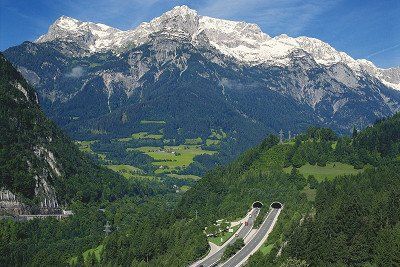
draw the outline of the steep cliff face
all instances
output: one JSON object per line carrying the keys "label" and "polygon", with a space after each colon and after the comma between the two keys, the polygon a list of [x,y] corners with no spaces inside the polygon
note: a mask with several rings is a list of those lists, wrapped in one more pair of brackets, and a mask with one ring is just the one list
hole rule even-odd
{"label": "steep cliff face", "polygon": [[[121,177],[94,165],[80,153],[73,143],[50,121],[45,117],[39,106],[36,93],[15,68],[0,53],[0,172],[1,210],[13,213],[47,213],[58,212],[61,204],[65,204],[74,199],[85,201],[93,201],[110,197],[116,187],[124,187],[124,181]],[[105,185],[108,185],[109,194],[103,192]]]}
{"label": "steep cliff face", "polygon": [[347,134],[353,127],[362,128],[371,124],[380,118],[389,116],[400,110],[399,69],[380,69],[367,60],[354,59],[318,39],[307,37],[292,38],[286,35],[271,37],[254,24],[224,20],[202,16],[185,6],[177,7],[150,21],[140,24],[137,28],[123,31],[100,24],[79,21],[68,17],[62,17],[49,27],[49,31],[33,43],[27,42],[5,51],[6,57],[15,64],[29,82],[36,85],[45,112],[75,138],[95,138],[92,133],[101,132],[109,136],[126,136],[139,127],[141,120],[162,120],[166,122],[165,135],[169,139],[204,137],[209,136],[212,129],[222,129],[241,143],[254,144],[269,132],[283,130],[297,133],[312,124],[328,126]]}

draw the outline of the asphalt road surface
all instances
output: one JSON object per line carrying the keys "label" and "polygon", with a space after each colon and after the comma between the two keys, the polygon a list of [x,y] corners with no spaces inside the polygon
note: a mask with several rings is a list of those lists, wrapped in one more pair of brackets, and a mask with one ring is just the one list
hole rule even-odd
{"label": "asphalt road surface", "polygon": [[272,225],[273,221],[278,214],[279,209],[272,209],[265,220],[264,221],[257,232],[251,240],[237,253],[222,265],[222,267],[235,267],[239,265],[242,261],[248,257],[260,242],[262,242],[263,237],[265,236]]}
{"label": "asphalt road surface", "polygon": [[[228,244],[232,244],[234,243],[236,239],[240,238],[244,239],[245,236],[252,230],[254,222],[258,214],[260,209],[258,208],[254,208],[252,212],[252,217],[247,221],[249,222],[247,226],[243,226],[238,232],[236,232],[237,236],[230,240]],[[215,266],[222,257],[225,250],[227,246],[225,246],[216,252],[211,256],[207,258],[203,261],[196,265],[198,267],[202,266],[205,267]]]}

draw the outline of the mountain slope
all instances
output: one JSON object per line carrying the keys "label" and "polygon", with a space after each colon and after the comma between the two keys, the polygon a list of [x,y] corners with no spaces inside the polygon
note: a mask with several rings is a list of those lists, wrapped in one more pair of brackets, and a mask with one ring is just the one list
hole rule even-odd
{"label": "mountain slope", "polygon": [[[332,130],[324,128],[311,128],[291,141],[280,144],[278,137],[270,136],[259,145],[247,151],[229,165],[211,171],[190,190],[183,197],[178,209],[180,213],[192,216],[199,214],[204,225],[208,226],[217,219],[233,219],[242,217],[254,201],[258,200],[267,205],[275,201],[283,202],[284,207],[277,223],[262,249],[251,257],[248,266],[341,266],[370,265],[383,266],[396,265],[399,261],[399,236],[400,210],[399,199],[400,182],[399,141],[400,113],[356,134],[354,138],[338,137]],[[337,171],[342,169],[344,163],[358,166],[357,162],[361,164],[356,172],[338,175]],[[317,180],[317,175],[322,176]]]}
{"label": "mountain slope", "polygon": [[7,49],[5,55],[37,89],[44,111],[76,139],[95,139],[129,135],[135,130],[141,130],[140,120],[165,120],[165,136],[170,139],[207,138],[214,129],[221,129],[229,135],[228,141],[239,144],[237,152],[256,143],[268,132],[278,132],[281,128],[296,134],[311,125],[322,125],[329,126],[342,133],[347,133],[354,127],[363,128],[381,118],[389,116],[400,109],[400,92],[394,89],[398,86],[399,70],[395,68],[386,70],[376,68],[370,61],[353,59],[346,54],[317,39],[305,37],[292,38],[285,35],[271,37],[261,31],[258,25],[199,16],[197,12],[182,5],[147,23],[142,23],[135,29],[122,31],[100,24],[79,21],[68,17],[61,17],[49,28],[49,32],[33,43],[29,42]]}
{"label": "mountain slope", "polygon": [[399,70],[395,68],[385,70],[376,67],[368,60],[355,60],[345,53],[336,50],[328,44],[320,40],[303,36],[295,38],[283,34],[273,38],[262,32],[258,25],[249,23],[224,20],[198,15],[196,11],[184,6],[178,6],[173,9],[154,19],[148,23],[144,22],[132,30],[122,31],[103,24],[88,22],[82,22],[72,18],[64,16],[60,17],[54,24],[50,26],[49,31],[36,40],[37,44],[52,41],[65,41],[79,44],[83,51],[90,53],[109,51],[118,51],[125,50],[129,47],[137,47],[146,43],[156,34],[166,33],[176,38],[189,37],[194,45],[198,47],[204,45],[204,38],[213,47],[223,54],[234,58],[239,62],[253,66],[265,63],[269,65],[287,65],[290,61],[290,52],[300,49],[312,55],[316,62],[325,66],[331,66],[338,63],[343,63],[359,74],[365,72],[378,78],[383,82],[390,83],[396,88],[400,87]]}
{"label": "mountain slope", "polygon": [[135,193],[140,188],[132,184],[130,186],[123,178],[112,172],[95,165],[83,155],[69,139],[58,129],[56,125],[47,119],[39,107],[38,100],[35,92],[16,69],[0,54],[0,121],[1,125],[0,132],[0,188],[17,196],[17,200],[24,206],[20,212],[52,212],[60,206],[69,203],[72,199],[86,202],[104,200],[111,200],[128,192]]}

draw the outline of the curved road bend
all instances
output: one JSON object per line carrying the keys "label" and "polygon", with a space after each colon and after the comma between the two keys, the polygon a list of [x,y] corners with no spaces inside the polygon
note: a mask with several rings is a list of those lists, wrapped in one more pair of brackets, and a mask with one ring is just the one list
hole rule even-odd
{"label": "curved road bend", "polygon": [[262,224],[259,229],[254,236],[243,248],[227,261],[221,265],[224,267],[237,267],[243,264],[250,256],[257,247],[263,240],[263,239],[268,233],[271,227],[273,227],[273,223],[275,219],[279,214],[280,209],[272,208],[267,217]]}
{"label": "curved road bend", "polygon": [[259,213],[260,208],[254,208],[251,213],[252,217],[247,221],[249,222],[247,226],[243,226],[237,233],[237,237],[232,238],[229,242],[220,249],[212,255],[197,264],[196,263],[196,267],[200,267],[201,266],[206,267],[215,266],[222,257],[223,253],[225,250],[227,246],[227,244],[233,244],[237,238],[244,238],[252,230],[254,222],[256,218]]}

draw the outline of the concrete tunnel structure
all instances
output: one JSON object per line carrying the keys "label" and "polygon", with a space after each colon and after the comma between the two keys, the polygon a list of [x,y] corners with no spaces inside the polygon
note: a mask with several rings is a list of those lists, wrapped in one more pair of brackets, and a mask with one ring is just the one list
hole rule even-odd
{"label": "concrete tunnel structure", "polygon": [[279,202],[273,202],[270,207],[274,209],[281,209],[283,205]]}
{"label": "concrete tunnel structure", "polygon": [[257,201],[253,203],[252,206],[254,208],[261,208],[263,205],[263,203],[259,201]]}
{"label": "concrete tunnel structure", "polygon": [[[252,204],[252,208],[261,208],[265,205],[260,201],[256,201]],[[273,202],[270,206],[271,208],[278,209],[282,208],[283,205],[279,202]]]}

